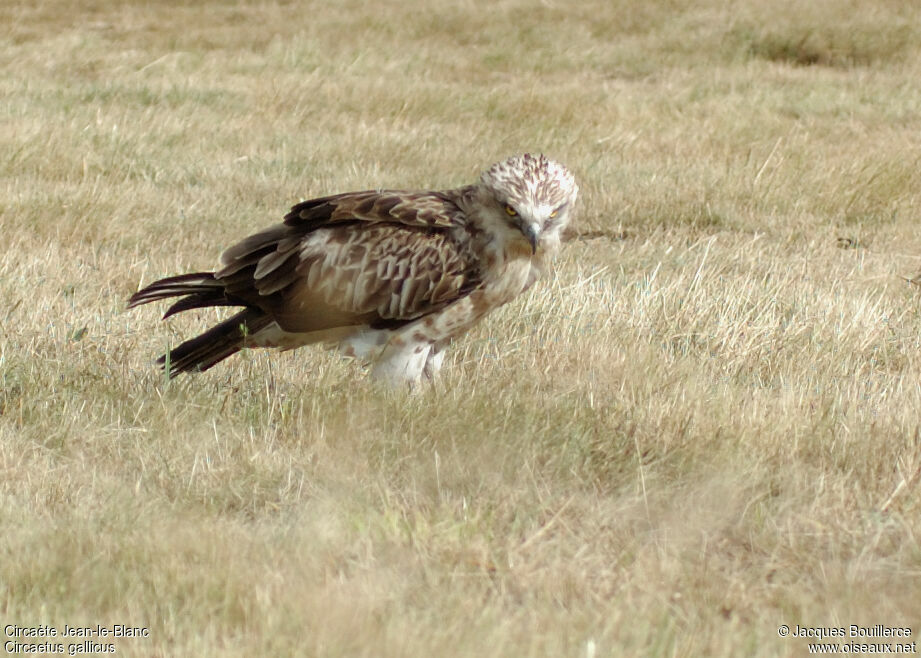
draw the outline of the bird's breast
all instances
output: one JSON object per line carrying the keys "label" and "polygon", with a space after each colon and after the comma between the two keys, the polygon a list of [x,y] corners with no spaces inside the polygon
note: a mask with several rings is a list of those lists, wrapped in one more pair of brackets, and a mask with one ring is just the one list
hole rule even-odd
{"label": "bird's breast", "polygon": [[484,287],[484,292],[490,303],[495,306],[508,303],[524,291],[528,284],[532,267],[530,258],[517,258],[497,264],[492,276],[488,278]]}

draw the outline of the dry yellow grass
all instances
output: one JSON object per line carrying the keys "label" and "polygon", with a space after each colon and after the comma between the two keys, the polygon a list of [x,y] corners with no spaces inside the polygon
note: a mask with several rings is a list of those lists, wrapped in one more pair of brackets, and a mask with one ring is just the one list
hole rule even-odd
{"label": "dry yellow grass", "polygon": [[[118,655],[529,656],[805,656],[806,641],[777,637],[780,626],[904,625],[921,634],[921,313],[920,291],[900,279],[921,270],[921,8],[907,1],[731,2],[480,2],[419,4],[381,3],[45,3],[0,6],[0,227],[0,621],[5,625],[123,624],[150,627],[150,637],[118,640]],[[370,187],[440,187],[468,181],[486,164],[523,150],[544,150],[576,171],[583,190],[580,218],[552,279],[493,316],[456,345],[438,385],[412,398],[375,389],[357,367],[323,351],[244,354],[201,376],[166,382],[150,362],[166,345],[214,320],[208,312],[160,324],[155,307],[123,313],[126,296],[155,277],[213,266],[221,248],[280,217],[300,197]]]}

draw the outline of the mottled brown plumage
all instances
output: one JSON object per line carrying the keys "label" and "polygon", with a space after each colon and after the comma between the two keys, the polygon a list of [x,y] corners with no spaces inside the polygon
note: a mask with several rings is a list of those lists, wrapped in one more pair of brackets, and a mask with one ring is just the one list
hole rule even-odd
{"label": "mottled brown plumage", "polygon": [[244,310],[160,358],[170,374],[207,369],[244,347],[277,347],[288,349],[316,342],[338,347],[346,354],[374,364],[372,375],[393,382],[413,382],[438,370],[445,346],[489,311],[513,299],[535,281],[547,259],[555,253],[578,190],[570,173],[562,166],[542,156],[521,155],[491,166],[476,184],[447,191],[364,191],[317,198],[295,205],[280,224],[250,236],[223,253],[219,270],[176,276],[154,282],[131,297],[128,308],[170,297],[181,297],[164,315],[211,306],[239,306]]}

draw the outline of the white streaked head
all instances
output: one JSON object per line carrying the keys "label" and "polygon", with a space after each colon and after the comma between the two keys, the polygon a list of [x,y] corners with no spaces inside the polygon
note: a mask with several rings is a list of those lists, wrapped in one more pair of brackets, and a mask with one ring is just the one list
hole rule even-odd
{"label": "white streaked head", "polygon": [[481,174],[481,183],[489,192],[508,225],[518,230],[530,245],[533,253],[537,252],[539,246],[545,248],[554,248],[559,245],[560,234],[568,223],[578,194],[578,187],[571,172],[563,165],[540,154],[535,156],[525,153],[495,164]]}

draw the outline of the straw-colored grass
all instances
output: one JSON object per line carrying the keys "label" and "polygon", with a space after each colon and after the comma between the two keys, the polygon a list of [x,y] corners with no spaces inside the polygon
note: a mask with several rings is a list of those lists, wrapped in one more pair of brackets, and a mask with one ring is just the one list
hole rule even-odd
{"label": "straw-colored grass", "polygon": [[[903,1],[495,2],[371,3],[63,2],[0,6],[0,229],[0,622],[24,627],[122,624],[149,628],[149,637],[110,639],[119,655],[210,656],[805,656],[807,640],[778,637],[778,626],[842,627],[880,624],[921,630],[921,291],[903,280],[921,269],[921,7]],[[278,219],[299,198],[369,187],[446,187],[468,182],[488,163],[525,150],[542,150],[573,168],[583,188],[579,216],[552,276],[455,344],[441,380],[416,396],[379,390],[355,364],[318,350],[244,353],[202,375],[166,382],[151,359],[219,316],[209,311],[160,323],[161,307],[124,312],[125,297],[155,277],[213,267],[222,248]]]}

